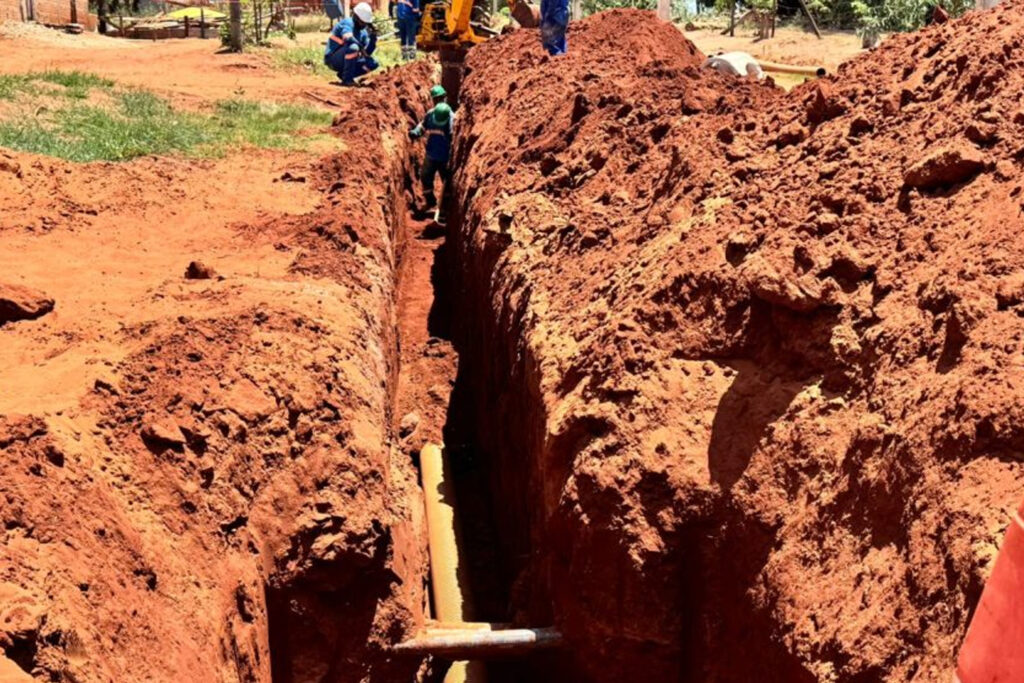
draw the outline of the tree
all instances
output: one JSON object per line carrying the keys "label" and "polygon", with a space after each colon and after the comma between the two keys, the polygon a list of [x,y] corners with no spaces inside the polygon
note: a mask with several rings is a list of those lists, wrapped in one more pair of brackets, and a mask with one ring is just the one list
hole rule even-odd
{"label": "tree", "polygon": [[229,21],[230,31],[229,46],[232,52],[241,52],[243,48],[242,27],[242,12],[240,0],[229,0]]}

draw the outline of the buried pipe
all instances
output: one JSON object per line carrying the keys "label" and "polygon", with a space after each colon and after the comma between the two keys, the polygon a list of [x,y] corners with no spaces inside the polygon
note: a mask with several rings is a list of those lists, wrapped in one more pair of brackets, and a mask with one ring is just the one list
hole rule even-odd
{"label": "buried pipe", "polygon": [[395,651],[422,654],[431,654],[453,659],[471,659],[519,655],[539,649],[558,647],[563,639],[559,631],[553,628],[514,628],[490,630],[481,628],[477,629],[425,630],[412,640],[404,642],[395,647]]}
{"label": "buried pipe", "polygon": [[827,76],[827,71],[824,67],[818,66],[809,66],[793,65],[768,61],[756,60],[763,71],[781,73],[822,77]]}
{"label": "buried pipe", "polygon": [[[460,561],[457,540],[458,533],[454,507],[455,489],[447,456],[442,448],[434,444],[426,444],[420,452],[420,468],[425,500],[434,617],[441,622],[467,622],[471,617],[464,576],[465,572],[460,570],[464,565]],[[444,683],[486,683],[486,670],[482,662],[459,660],[453,662],[444,679]]]}
{"label": "buried pipe", "polygon": [[469,621],[472,616],[465,566],[460,557],[458,542],[459,532],[455,509],[455,489],[447,456],[442,447],[428,443],[420,452],[420,469],[425,501],[434,619],[414,638],[394,646],[393,651],[423,655],[430,654],[454,660],[444,679],[444,683],[486,683],[486,669],[481,658],[521,655],[540,649],[558,647],[562,641],[562,635],[553,628],[516,628],[509,625]]}

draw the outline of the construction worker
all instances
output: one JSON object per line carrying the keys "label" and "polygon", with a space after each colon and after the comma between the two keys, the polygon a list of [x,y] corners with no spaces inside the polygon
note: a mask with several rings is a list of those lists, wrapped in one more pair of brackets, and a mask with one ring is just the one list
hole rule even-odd
{"label": "construction worker", "polygon": [[337,20],[343,17],[343,12],[342,8],[337,0],[322,0],[322,5],[325,12],[330,19],[332,28]]}
{"label": "construction worker", "polygon": [[421,173],[421,181],[427,210],[438,206],[434,191],[435,176],[440,175],[442,182],[442,202],[434,218],[440,223],[444,223],[443,214],[445,193],[450,177],[449,161],[453,128],[452,110],[448,104],[442,101],[434,106],[419,124],[409,132],[410,138],[415,140],[426,135],[425,157]]}
{"label": "construction worker", "polygon": [[569,0],[541,0],[540,11],[540,23],[539,27],[542,45],[550,55],[564,55],[567,51],[567,43],[566,36],[569,20]]}
{"label": "construction worker", "polygon": [[447,94],[445,88],[439,84],[431,87],[430,92],[430,96],[434,105],[442,103],[447,103]]}
{"label": "construction worker", "polygon": [[401,53],[403,61],[411,61],[416,59],[416,39],[421,19],[420,0],[393,0],[389,5],[389,13],[394,19],[401,46]]}
{"label": "construction worker", "polygon": [[325,48],[324,64],[336,71],[343,85],[354,85],[358,78],[378,68],[379,64],[371,57],[376,48],[377,34],[373,22],[373,10],[367,2],[360,2],[353,9],[352,16],[342,19],[332,30]]}

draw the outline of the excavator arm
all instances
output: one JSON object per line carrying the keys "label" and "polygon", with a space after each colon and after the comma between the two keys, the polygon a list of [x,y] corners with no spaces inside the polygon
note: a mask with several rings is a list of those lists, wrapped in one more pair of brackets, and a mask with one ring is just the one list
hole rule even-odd
{"label": "excavator arm", "polygon": [[[432,0],[425,3],[418,41],[420,49],[445,51],[455,48],[467,48],[484,41],[489,37],[486,29],[473,23],[473,10],[478,0]],[[522,27],[533,28],[539,25],[537,8],[524,0],[508,0],[512,16]]]}

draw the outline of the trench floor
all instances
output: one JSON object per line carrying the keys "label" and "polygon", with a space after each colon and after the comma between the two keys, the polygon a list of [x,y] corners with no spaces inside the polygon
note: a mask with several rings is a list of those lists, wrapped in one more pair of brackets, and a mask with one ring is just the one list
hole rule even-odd
{"label": "trench floor", "polygon": [[[399,257],[397,321],[400,365],[396,384],[394,426],[401,439],[401,449],[418,464],[418,452],[428,442],[446,445],[455,481],[462,557],[469,567],[471,602],[474,606],[473,619],[484,621],[507,621],[508,591],[500,579],[491,512],[488,471],[468,439],[464,415],[469,412],[462,401],[452,400],[472,378],[458,376],[458,356],[451,341],[460,322],[454,313],[457,293],[454,289],[444,227],[411,211],[407,215],[404,235],[398,246]],[[502,662],[489,666],[491,680],[504,680],[500,674]]]}

